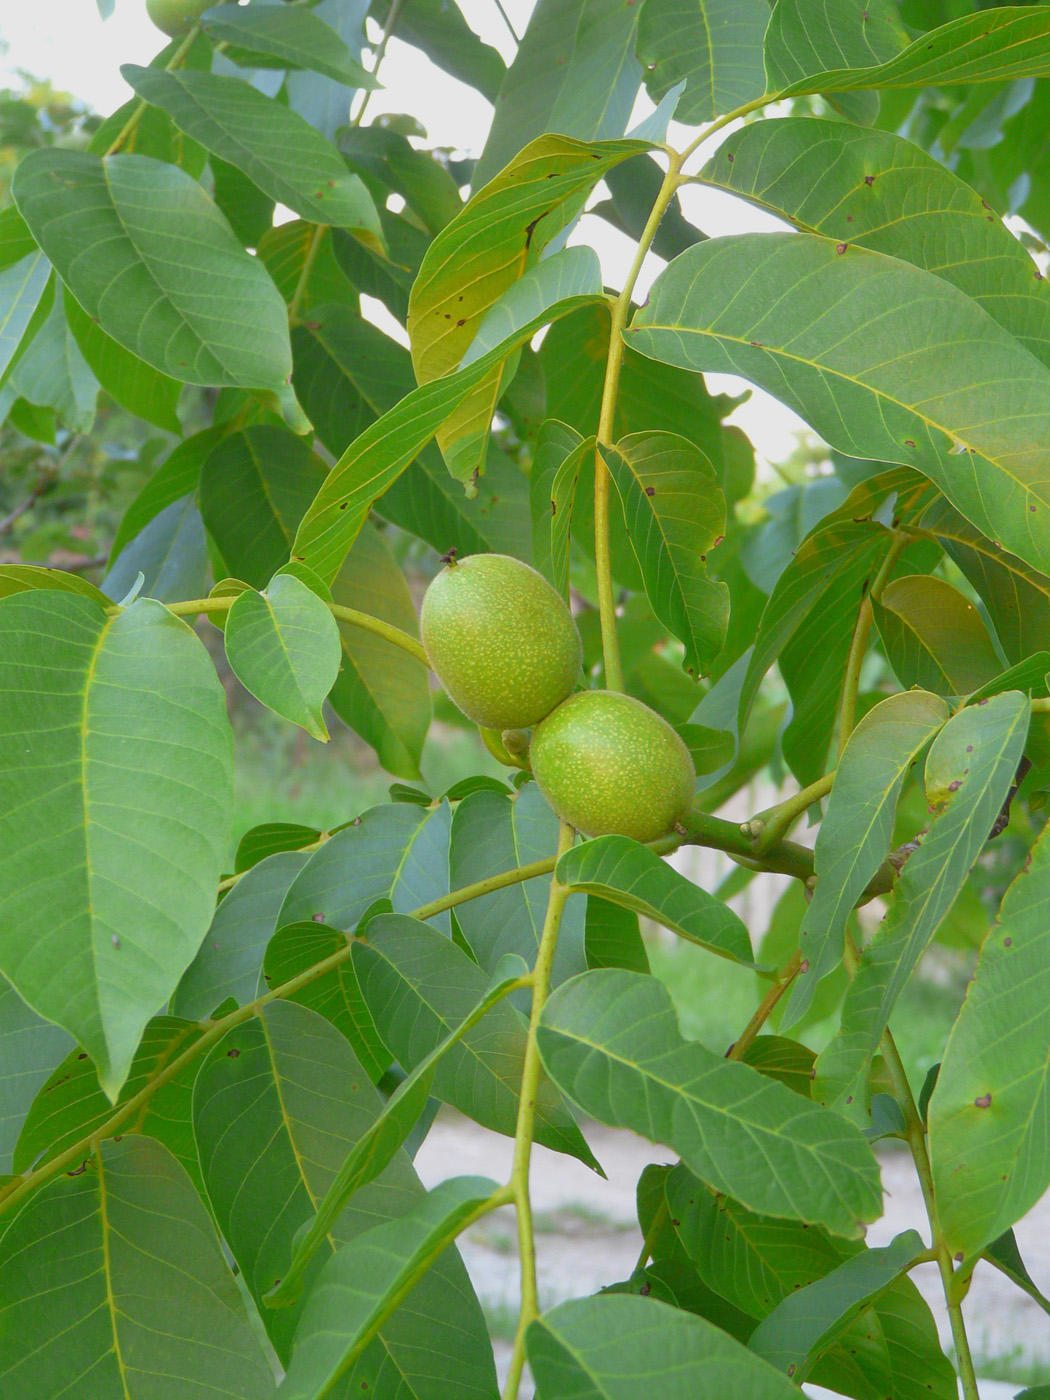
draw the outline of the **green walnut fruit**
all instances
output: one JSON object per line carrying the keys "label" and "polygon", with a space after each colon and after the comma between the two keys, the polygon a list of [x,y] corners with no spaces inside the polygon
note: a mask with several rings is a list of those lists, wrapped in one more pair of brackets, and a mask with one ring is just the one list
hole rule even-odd
{"label": "green walnut fruit", "polygon": [[582,641],[565,601],[537,571],[513,557],[481,553],[450,564],[430,583],[421,608],[421,637],[433,668],[450,698],[469,719],[489,730],[525,729],[540,721],[571,693],[581,673]]}
{"label": "green walnut fruit", "polygon": [[567,822],[589,837],[617,833],[645,843],[667,834],[688,812],[695,789],[695,769],[689,750],[674,729],[656,712],[632,697],[609,691],[589,691],[572,695],[534,730],[529,752],[534,778],[553,809]]}
{"label": "green walnut fruit", "polygon": [[146,9],[151,22],[159,29],[170,37],[174,37],[187,33],[203,12],[214,4],[217,0],[146,0]]}

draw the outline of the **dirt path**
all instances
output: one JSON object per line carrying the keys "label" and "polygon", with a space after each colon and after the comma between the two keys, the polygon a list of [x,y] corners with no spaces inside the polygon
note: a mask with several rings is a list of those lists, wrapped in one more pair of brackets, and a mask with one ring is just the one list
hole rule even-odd
{"label": "dirt path", "polygon": [[[645,1164],[673,1160],[671,1153],[624,1132],[589,1124],[586,1136],[609,1178],[603,1180],[574,1160],[536,1147],[532,1179],[537,1231],[538,1279],[542,1305],[592,1293],[603,1285],[630,1276],[642,1244],[635,1217],[635,1183]],[[1003,1359],[1050,1364],[1050,1318],[994,1269],[982,1263],[975,1273],[966,1308],[978,1370],[1003,1365]],[[518,1301],[517,1256],[514,1220],[510,1210],[491,1216],[464,1237],[460,1247],[496,1338],[498,1362],[506,1366]],[[416,1167],[428,1188],[454,1175],[474,1174],[507,1180],[514,1144],[452,1113],[442,1113],[416,1157]],[[925,1226],[922,1200],[909,1157],[901,1151],[881,1158],[887,1213],[870,1231],[870,1243],[881,1246],[905,1228]],[[1050,1292],[1050,1196],[1017,1227],[1017,1238],[1026,1264],[1037,1285]],[[927,1265],[913,1275],[930,1304],[945,1341],[949,1334],[935,1266]],[[1010,1400],[1022,1385],[987,1381],[982,1387],[982,1400]],[[533,1394],[523,1386],[522,1400]]]}

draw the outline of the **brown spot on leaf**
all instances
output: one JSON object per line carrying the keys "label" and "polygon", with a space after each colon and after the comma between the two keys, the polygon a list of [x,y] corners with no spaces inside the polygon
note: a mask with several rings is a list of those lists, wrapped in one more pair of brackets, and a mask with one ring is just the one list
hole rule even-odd
{"label": "brown spot on leaf", "polygon": [[990,1107],[992,1102],[992,1097],[990,1093],[985,1093],[985,1094],[975,1099],[974,1104],[975,1107],[983,1109]]}
{"label": "brown spot on leaf", "polygon": [[836,252],[840,255],[845,254],[848,249],[848,243],[841,243],[836,246]]}
{"label": "brown spot on leaf", "polygon": [[655,488],[651,486],[645,488],[645,494],[649,497],[654,497],[656,493]]}
{"label": "brown spot on leaf", "polygon": [[235,1058],[239,1057],[240,1052],[238,1048],[233,1048],[227,1052],[227,1058]]}

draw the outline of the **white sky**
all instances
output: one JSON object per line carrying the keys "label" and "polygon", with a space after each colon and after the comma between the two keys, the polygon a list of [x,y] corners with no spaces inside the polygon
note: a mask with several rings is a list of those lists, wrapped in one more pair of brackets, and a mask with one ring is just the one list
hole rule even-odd
{"label": "white sky", "polygon": [[[123,62],[144,62],[166,42],[146,17],[144,0],[116,0],[114,16],[103,23],[92,0],[6,0],[0,20],[0,37],[7,49],[0,57],[0,85],[16,84],[15,69],[22,68],[89,103],[105,116],[132,96],[118,71]],[[390,43],[382,72],[383,89],[373,94],[369,106],[370,117],[386,112],[411,112],[427,128],[431,143],[476,155],[482,147],[492,108],[477,92],[444,74],[418,51],[395,40]],[[686,215],[711,236],[782,227],[776,220],[722,193],[688,186],[680,193]],[[803,424],[791,411],[759,390],[734,415],[766,460],[782,461],[795,444],[791,434]],[[622,286],[634,245],[599,218],[584,218],[570,242],[590,242],[599,253],[606,285]],[[515,46],[493,0],[458,0],[471,27],[510,62]],[[523,32],[535,0],[505,0],[504,6],[518,34]],[[711,375],[707,378],[711,390],[738,393],[747,385],[731,376]],[[640,300],[663,263],[651,255],[638,282]],[[669,140],[686,144],[693,132],[672,124]],[[635,114],[636,121],[653,108],[643,92]],[[390,319],[378,303],[374,318],[390,330]]]}

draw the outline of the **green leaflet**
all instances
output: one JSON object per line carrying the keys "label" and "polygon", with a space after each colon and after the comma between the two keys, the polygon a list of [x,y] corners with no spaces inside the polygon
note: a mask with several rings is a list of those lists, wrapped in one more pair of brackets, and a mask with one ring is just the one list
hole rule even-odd
{"label": "green leaflet", "polygon": [[709,552],[722,542],[726,527],[725,501],[710,462],[689,440],[669,433],[644,432],[620,439],[614,447],[600,449],[621,499],[625,520],[638,560],[650,605],[659,619],[685,645],[684,670],[695,678],[704,673],[724,643],[729,613],[728,586],[708,578],[704,567]]}
{"label": "green leaflet", "polygon": [[376,87],[376,82],[354,57],[338,31],[308,8],[285,9],[277,6],[262,5],[249,9],[230,4],[220,4],[206,11],[203,20],[205,31],[212,38],[226,43],[228,56],[251,67],[269,67],[311,70],[348,87],[370,89]]}
{"label": "green leaflet", "polygon": [[865,1250],[844,1261],[831,1273],[786,1297],[759,1325],[748,1342],[749,1348],[799,1383],[808,1377],[821,1354],[836,1340],[867,1305],[910,1268],[914,1259],[925,1250],[923,1240],[915,1230],[900,1233],[887,1247]]}
{"label": "green leaflet", "polygon": [[[362,995],[352,960],[344,959],[339,964],[313,979],[288,999],[321,1015],[345,1036],[358,1060],[373,1082],[378,1084],[390,1067],[392,1057],[380,1038]],[[284,924],[266,945],[261,976],[257,974],[259,993],[281,985],[300,975],[321,961],[346,950],[348,935],[313,920],[306,922]]]}
{"label": "green leaflet", "polygon": [[187,70],[170,72],[124,64],[120,73],[142,99],[167,111],[178,126],[216,156],[239,169],[275,201],[282,203],[316,224],[346,228],[381,249],[382,231],[374,204],[361,178],[349,172],[335,148],[297,112],[263,95],[240,78]]}
{"label": "green leaflet", "polygon": [[[107,616],[93,600],[52,590],[13,595],[0,601],[0,745],[3,913],[0,922],[0,964],[29,1004],[67,1029],[94,1058],[105,1093],[115,1100],[148,1019],[170,996],[208,928],[225,848],[232,795],[232,744],[223,693],[208,655],[188,627],[155,602],[141,599],[116,616]],[[28,690],[35,700],[30,714],[21,699]]]}
{"label": "green leaflet", "polygon": [[197,182],[176,167],[143,156],[121,155],[100,158],[84,152],[55,147],[34,151],[19,164],[13,190],[18,206],[40,245],[80,305],[113,338],[159,370],[182,382],[215,386],[232,385],[281,391],[292,369],[284,304],[262,266],[247,254]]}
{"label": "green leaflet", "polygon": [[[531,782],[510,798],[496,791],[479,791],[469,795],[458,805],[452,824],[450,858],[452,887],[459,888],[547,857],[557,848],[559,822],[535,784]],[[550,889],[550,875],[544,875],[494,891],[456,907],[456,914],[460,930],[479,965],[492,975],[508,952],[520,955],[530,967],[536,960]],[[583,900],[570,900],[564,909],[552,974],[554,986],[585,969]]]}
{"label": "green leaflet", "polygon": [[[102,1091],[93,1063],[83,1051],[73,1050],[56,1066],[30,1106],[15,1148],[12,1168],[19,1173],[47,1161],[98,1129],[112,1116],[114,1106]],[[200,1060],[192,1061],[148,1100],[132,1121],[135,1130],[157,1140],[176,1158],[199,1190],[202,1185],[191,1123],[191,1093]],[[175,1058],[194,1043],[204,1031],[199,1025],[171,1016],[158,1016],[148,1022],[117,1104],[126,1103]]]}
{"label": "green leaflet", "polygon": [[[291,1261],[298,1232],[307,1227],[342,1164],[379,1115],[383,1103],[342,1035],[316,1014],[300,1006],[279,1001],[267,1006],[260,1016],[228,1033],[203,1062],[194,1091],[194,1124],[207,1191],[224,1236],[251,1291],[278,1355],[287,1364],[303,1301],[273,1310],[262,1298],[279,1281]],[[458,1255],[450,1250],[432,1269],[363,1354],[354,1373],[357,1390],[376,1385],[382,1374],[398,1374],[404,1400],[437,1400],[432,1379],[435,1356],[462,1357],[463,1376],[469,1379],[482,1358],[492,1359],[480,1308]],[[395,1223],[427,1198],[404,1150],[397,1152],[378,1179],[356,1192],[308,1269],[308,1290],[326,1260],[381,1220]]]}
{"label": "green leaflet", "polygon": [[142,575],[141,594],[166,603],[199,598],[206,590],[207,560],[207,543],[202,520],[193,495],[189,494],[158,511],[124,547],[114,561],[103,581],[103,590],[111,600],[118,602],[124,599]]}
{"label": "green leaflet", "polygon": [[199,951],[182,978],[172,1000],[172,1009],[177,1015],[199,1020],[207,1017],[230,996],[241,1005],[254,997],[264,950],[277,925],[278,915],[289,887],[310,857],[297,851],[280,851],[258,861],[229,891],[218,906]]}
{"label": "green leaflet", "polygon": [[[398,1219],[380,1224],[344,1245],[328,1261],[316,1281],[305,1308],[288,1371],[276,1394],[283,1400],[317,1400],[334,1394],[337,1383],[354,1366],[382,1325],[431,1264],[468,1224],[483,1213],[496,1183],[477,1177],[456,1177],[439,1185]],[[494,1400],[496,1380],[490,1347],[472,1337],[473,1346],[458,1345],[428,1357],[426,1396],[450,1395]],[[369,1382],[358,1382],[358,1389],[368,1389]]]}
{"label": "green leaflet", "polygon": [[1050,1029],[1044,985],[1050,966],[1046,945],[1048,935],[1047,902],[1050,889],[1050,829],[1045,829],[1005,895],[997,919],[987,935],[966,1000],[950,1036],[929,1111],[930,1149],[942,1223],[950,1248],[970,1256],[1008,1229],[1041,1197],[1050,1179],[1050,1157],[1046,1151],[1047,1069]]}
{"label": "green leaflet", "polygon": [[176,411],[183,387],[178,379],[162,373],[108,335],[80,306],[68,291],[62,300],[69,330],[86,362],[102,387],[120,404],[133,414],[168,431],[181,435],[182,430]]}
{"label": "green leaflet", "polygon": [[976,527],[1037,568],[1050,567],[1050,537],[1042,521],[1050,501],[1037,422],[1050,417],[1050,374],[985,313],[944,280],[879,254],[805,234],[748,234],[706,241],[683,254],[662,273],[626,336],[635,349],[686,368],[730,371],[766,387],[801,414],[838,449],[850,455],[908,463],[926,474]]}
{"label": "green leaflet", "polygon": [[[776,0],[765,38],[765,64],[769,92],[776,92],[826,69],[858,70],[890,60],[907,45],[908,39],[893,0]],[[863,92],[837,102],[844,114],[856,121],[870,125],[879,111],[878,94]],[[807,91],[829,92],[828,85],[803,88]]]}
{"label": "green leaflet", "polygon": [[6,980],[0,980],[0,1171],[6,1174],[13,1170],[12,1155],[26,1114],[39,1088],[48,1078],[51,1068],[71,1047],[70,1037],[58,1027],[46,1021],[30,1009]]}
{"label": "green leaflet", "polygon": [[294,557],[304,562],[330,582],[365,521],[370,509],[433,437],[440,426],[494,365],[499,363],[543,325],[590,303],[589,298],[573,298],[548,309],[538,319],[520,327],[510,339],[457,372],[419,386],[362,433],[339,459],[302,520],[294,541]]}
{"label": "green leaflet", "polygon": [[799,1392],[785,1377],[709,1321],[651,1298],[619,1294],[605,1294],[560,1304],[529,1325],[527,1354],[542,1395],[579,1397],[583,1400],[635,1400],[644,1390],[665,1400],[724,1400],[731,1395],[747,1396],[747,1400],[797,1400]]}
{"label": "green leaflet", "polygon": [[48,283],[51,273],[50,263],[38,249],[27,253],[24,257],[0,270],[0,380],[2,380],[19,351]]}
{"label": "green leaflet", "polygon": [[341,649],[337,624],[327,605],[304,583],[289,574],[276,574],[263,594],[249,588],[237,596],[229,612],[224,630],[226,655],[234,674],[255,697],[285,719],[301,726],[315,738],[326,742],[328,735],[321,708],[340,670]]}
{"label": "green leaflet", "polygon": [[577,482],[584,457],[596,451],[594,438],[583,439],[572,427],[548,417],[541,426],[537,439],[530,481],[530,499],[533,533],[533,563],[566,599],[569,595],[570,535],[574,511]]}
{"label": "green leaflet", "polygon": [[75,1175],[61,1174],[25,1204],[0,1242],[0,1378],[7,1393],[42,1400],[90,1386],[90,1394],[111,1395],[176,1393],[187,1400],[211,1400],[217,1391],[236,1400],[263,1400],[272,1394],[272,1374],[252,1330],[233,1276],[223,1257],[211,1221],[185,1171],[163,1147],[149,1137],[127,1136],[119,1143],[106,1142]]}
{"label": "green leaflet", "polygon": [[926,692],[912,691],[888,697],[867,713],[854,729],[842,755],[815,846],[816,887],[798,936],[803,963],[791,990],[782,1023],[785,1028],[796,1024],[807,1013],[818,983],[838,966],[842,957],[844,933],[848,916],[890,849],[896,806],[905,777],[916,757],[950,715],[946,702]]}
{"label": "green leaflet", "polygon": [[492,124],[472,182],[480,191],[501,172],[527,143],[551,131],[580,140],[593,141],[621,137],[627,128],[641,78],[640,66],[633,53],[637,12],[613,0],[543,0],[536,6],[498,94]]}
{"label": "green leaflet", "polygon": [[[467,1019],[491,987],[485,972],[448,939],[414,919],[390,914],[377,916],[367,927],[367,941],[354,944],[353,960],[365,1000],[382,1038],[404,1069],[412,1071]],[[525,1022],[511,1004],[501,1001],[442,1058],[435,1071],[432,1094],[494,1131],[514,1136],[526,1035]],[[536,1111],[536,1141],[551,1149],[573,1155],[592,1168],[601,1171],[582,1134],[556,1089],[544,1081],[540,1087]]]}
{"label": "green leaflet", "polygon": [[873,603],[875,618],[891,665],[902,686],[926,688],[936,694],[958,696],[978,691],[1000,673],[1002,666],[986,627],[976,607],[950,584],[942,579],[921,574],[893,579]]}
{"label": "green leaflet", "polygon": [[[325,304],[311,308],[308,321],[292,331],[295,366],[293,378],[297,393],[326,447],[337,457],[348,448],[356,436],[416,387],[409,351],[346,305]],[[521,518],[528,485],[523,475],[510,460],[491,450],[477,496],[469,500],[461,484],[451,478],[436,446],[428,444],[375,505],[382,517],[422,538],[442,554],[454,546],[461,556],[486,551],[511,554],[529,560],[528,531]]]}
{"label": "green leaflet", "polygon": [[283,1306],[298,1297],[302,1290],[301,1278],[309,1262],[352,1195],[375,1178],[389,1163],[405,1142],[425,1107],[438,1063],[514,986],[520,979],[516,971],[492,984],[464,1020],[402,1080],[374,1122],[351,1151],[328,1190],[308,1231],[299,1242],[291,1266],[278,1287],[266,1300],[270,1306]]}
{"label": "green leaflet", "polygon": [[720,900],[673,869],[653,851],[624,836],[609,835],[579,844],[561,857],[557,868],[558,880],[572,888],[597,895],[658,922],[689,941],[745,966],[754,966],[749,934],[739,918]]}
{"label": "green leaflet", "polygon": [[922,35],[892,58],[870,67],[849,66],[811,73],[779,90],[782,97],[810,92],[834,92],[990,81],[1050,74],[1050,16],[1025,6],[1001,7],[990,19],[982,13],[969,14]]}
{"label": "green leaflet", "polygon": [[538,1034],[545,1068],[556,1084],[588,1114],[610,1125],[627,1127],[678,1152],[688,1167],[715,1190],[731,1192],[752,1210],[825,1226],[839,1235],[854,1237],[879,1213],[881,1198],[877,1165],[859,1132],[839,1116],[810,1103],[746,1065],[725,1060],[698,1043],[683,1041],[667,990],[654,978],[615,969],[585,972],[556,991],[545,1006]]}
{"label": "green leaflet", "polygon": [[[700,172],[702,182],[738,195],[807,231],[897,257],[938,275],[971,297],[1042,362],[1050,365],[1050,288],[1040,277],[1030,255],[979,194],[921,148],[888,132],[858,129],[846,123],[807,118],[754,122],[731,135]],[[920,208],[914,198],[920,181],[923,195]]]}
{"label": "green leaflet", "polygon": [[764,92],[763,39],[769,20],[769,11],[763,0],[647,0],[639,21],[637,52],[644,69],[643,77],[648,93],[656,102],[684,78],[686,87],[675,108],[676,120],[699,125],[748,102]]}
{"label": "green leaflet", "polygon": [[[449,894],[449,811],[447,803],[428,811],[413,804],[391,803],[369,809],[315,851],[289,889],[278,916],[277,927],[314,920],[351,934],[367,910],[379,900],[389,899],[396,913],[409,913],[422,904]],[[436,926],[448,931],[447,914],[435,918]]]}
{"label": "green leaflet", "polygon": [[[534,318],[538,311],[572,295],[602,296],[601,275],[593,249],[577,247],[540,262],[543,249],[578,215],[587,196],[608,168],[649,149],[649,143],[634,141],[587,142],[547,134],[530,143],[437,234],[424,257],[411,293],[407,324],[416,376],[422,385],[469,363],[465,357],[480,333],[486,348],[507,337],[507,326],[490,324],[486,314],[522,280],[523,310],[510,319],[510,327]],[[494,410],[502,373],[502,360],[498,360],[437,434],[451,474],[462,480],[471,477]]]}
{"label": "green leaflet", "polygon": [[1027,697],[1014,690],[962,710],[943,727],[927,755],[925,774],[926,794],[933,820],[918,846],[903,866],[888,914],[861,956],[860,966],[846,994],[840,1030],[818,1058],[814,1097],[860,1116],[867,1114],[864,1084],[867,1069],[898,998],[985,843],[1016,773],[1028,731],[1029,707]]}

